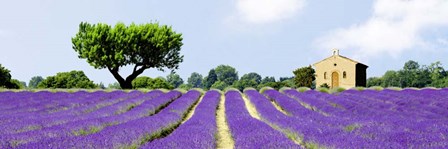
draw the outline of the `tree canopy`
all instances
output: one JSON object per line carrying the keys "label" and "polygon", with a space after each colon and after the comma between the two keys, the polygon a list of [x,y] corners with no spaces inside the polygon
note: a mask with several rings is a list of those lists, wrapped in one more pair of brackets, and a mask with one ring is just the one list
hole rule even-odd
{"label": "tree canopy", "polygon": [[9,82],[10,82],[11,78],[10,70],[8,70],[8,69],[4,67],[0,64],[0,87],[6,87]]}
{"label": "tree canopy", "polygon": [[9,70],[8,69],[4,67],[0,64],[0,87],[2,87],[12,89],[21,89],[26,87],[26,83],[24,86],[19,80],[14,79],[13,80]]}
{"label": "tree canopy", "polygon": [[153,79],[149,77],[145,76],[140,76],[142,77],[138,77],[132,81],[133,87],[135,89],[143,88],[150,89],[173,89],[174,87],[168,81],[161,77],[158,77]]}
{"label": "tree canopy", "polygon": [[228,85],[230,85],[234,83],[234,82],[238,80],[238,74],[235,68],[232,67],[228,65],[220,65],[216,67],[215,70],[217,77],[218,81],[221,81]]}
{"label": "tree canopy", "polygon": [[211,88],[216,89],[223,90],[230,85],[227,84],[223,81],[218,81],[214,83],[211,87]]}
{"label": "tree canopy", "polygon": [[203,84],[202,82],[204,88],[206,89],[210,89],[213,84],[217,81],[218,81],[218,78],[216,74],[215,69],[211,69],[208,74],[208,76],[204,77],[203,82]]}
{"label": "tree canopy", "polygon": [[37,88],[38,84],[45,79],[41,76],[35,76],[33,77],[32,77],[28,84],[29,88]]}
{"label": "tree canopy", "polygon": [[417,61],[409,60],[404,65],[402,69],[397,71],[391,70],[387,71],[382,77],[372,77],[367,80],[367,86],[369,87],[373,86],[390,87],[399,87],[403,88],[408,87],[415,87],[419,88],[426,87],[437,87],[439,88],[444,87],[448,87],[448,75],[446,70],[442,66],[441,62],[434,62],[428,66],[424,65],[420,65]]}
{"label": "tree canopy", "polygon": [[257,88],[260,83],[261,83],[262,77],[258,74],[254,72],[250,72],[252,73],[245,74],[242,76],[240,80],[234,82],[233,87],[239,89],[241,91],[242,91],[246,88],[250,87],[255,88]]}
{"label": "tree canopy", "polygon": [[315,79],[315,73],[314,69],[310,66],[306,67],[299,68],[293,71],[294,76],[295,74],[294,80],[295,86],[300,87],[307,87],[311,88],[312,86],[312,84]]}
{"label": "tree canopy", "polygon": [[272,82],[276,82],[275,78],[272,76],[270,77],[266,76],[266,77],[262,79],[261,84],[264,84]]}
{"label": "tree canopy", "polygon": [[[108,69],[123,89],[128,89],[132,88],[132,81],[139,75],[143,73],[146,69],[153,68],[163,71],[165,68],[173,70],[178,69],[179,65],[183,60],[183,57],[180,53],[183,38],[182,34],[174,32],[171,27],[166,25],[160,25],[157,23],[135,24],[133,23],[127,26],[123,23],[118,23],[113,27],[109,25],[101,23],[95,24],[90,24],[86,22],[82,22],[79,26],[79,32],[72,38],[73,48],[78,54],[80,59],[86,59],[89,64],[97,69]],[[129,65],[133,65],[133,70],[131,74],[125,78],[119,74],[120,68]]]}
{"label": "tree canopy", "polygon": [[196,72],[193,72],[190,77],[189,77],[187,81],[187,85],[191,86],[189,87],[198,88],[202,88],[202,79],[203,79],[202,75]]}
{"label": "tree canopy", "polygon": [[73,70],[74,71],[66,72],[60,72],[58,73],[54,76],[50,76],[45,79],[39,83],[37,87],[40,88],[84,88],[89,89],[96,88],[96,85],[85,75],[83,71],[79,71]]}
{"label": "tree canopy", "polygon": [[172,72],[168,75],[167,75],[166,79],[168,82],[169,83],[175,88],[177,88],[184,83],[183,79],[177,74],[173,72]]}

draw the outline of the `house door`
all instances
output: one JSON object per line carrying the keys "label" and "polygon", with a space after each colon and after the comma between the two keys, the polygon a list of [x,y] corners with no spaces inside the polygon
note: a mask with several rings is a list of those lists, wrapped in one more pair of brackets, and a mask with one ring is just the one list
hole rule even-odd
{"label": "house door", "polygon": [[339,85],[339,74],[337,72],[333,72],[332,75],[332,84],[331,88],[338,87]]}

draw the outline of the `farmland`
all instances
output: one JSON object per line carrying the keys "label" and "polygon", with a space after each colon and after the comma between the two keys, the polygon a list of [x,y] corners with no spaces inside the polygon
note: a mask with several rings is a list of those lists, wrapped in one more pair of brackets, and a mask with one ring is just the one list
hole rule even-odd
{"label": "farmland", "polygon": [[380,91],[368,89],[360,91],[355,89],[331,94],[311,90],[303,92],[293,89],[280,90],[268,89],[261,91],[248,89],[243,92],[232,90],[224,92],[216,90],[202,91],[193,89],[188,91],[170,90],[171,91],[154,90],[146,92],[138,91],[102,91],[52,92],[46,91],[32,92],[26,91],[18,92],[6,91],[0,92],[0,148],[448,148],[448,89],[407,89],[399,90],[385,89]]}

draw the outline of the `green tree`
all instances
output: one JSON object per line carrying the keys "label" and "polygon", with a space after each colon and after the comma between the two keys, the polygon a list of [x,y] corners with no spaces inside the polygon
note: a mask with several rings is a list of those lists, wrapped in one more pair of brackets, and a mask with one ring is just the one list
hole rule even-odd
{"label": "green tree", "polygon": [[447,73],[445,69],[442,66],[441,62],[438,61],[434,63],[431,63],[431,65],[427,67],[430,74],[431,82],[432,83],[427,86],[442,88],[442,87],[446,87],[445,83],[447,79],[444,79],[447,77]]}
{"label": "green tree", "polygon": [[233,85],[231,86],[233,87],[241,91],[242,91],[246,88],[250,87],[255,88],[257,88],[259,84],[254,80],[244,79],[246,80],[241,80],[235,81]]}
{"label": "green tree", "polygon": [[95,86],[97,86],[97,88],[102,89],[106,89],[105,85],[101,82]]}
{"label": "green tree", "polygon": [[[289,79],[279,82],[281,83],[281,87],[279,88],[284,87],[289,87],[296,88],[296,87],[295,83],[293,79]],[[311,85],[310,89],[312,87]]]}
{"label": "green tree", "polygon": [[266,77],[262,79],[261,84],[264,84],[272,82],[276,82],[275,78],[271,76],[272,77]]}
{"label": "green tree", "polygon": [[295,74],[294,81],[296,86],[299,87],[307,87],[311,88],[312,86],[312,84],[315,79],[315,73],[314,69],[310,66],[306,67],[299,68],[293,71],[294,76]]}
{"label": "green tree", "polygon": [[[160,25],[157,23],[150,23],[138,25],[133,23],[127,26],[123,23],[117,23],[113,28],[109,25],[100,23],[96,24],[90,24],[86,22],[82,22],[79,26],[79,32],[72,38],[73,48],[79,55],[78,57],[82,59],[86,59],[90,65],[97,69],[108,69],[123,89],[131,89],[133,80],[147,69],[151,68],[155,68],[161,71],[165,68],[173,70],[178,69],[179,65],[183,60],[183,57],[180,53],[183,38],[182,35],[173,31],[171,27],[164,25]],[[129,65],[133,65],[133,70],[131,74],[125,78],[119,74],[120,68]]]}
{"label": "green tree", "polygon": [[280,82],[267,82],[265,83],[259,84],[257,88],[259,90],[263,88],[264,87],[269,87],[273,88],[277,90],[281,88],[282,87],[282,83]]}
{"label": "green tree", "polygon": [[280,76],[279,81],[282,82],[286,80],[292,80],[295,78],[293,77],[281,77]]}
{"label": "green tree", "polygon": [[39,76],[34,76],[34,78],[33,76],[29,82],[28,87],[31,88],[37,88],[37,86],[40,82],[44,80],[43,77]]}
{"label": "green tree", "polygon": [[257,85],[261,83],[262,78],[258,73],[252,72],[251,73],[245,74],[242,76],[240,80],[254,80],[257,84]]}
{"label": "green tree", "polygon": [[117,82],[115,82],[107,85],[109,86],[106,88],[113,89],[121,89],[120,84]]}
{"label": "green tree", "polygon": [[409,60],[404,64],[403,69],[398,71],[398,73],[400,80],[400,87],[404,88],[405,87],[414,87],[414,83],[413,82],[417,77],[418,70],[420,66],[418,63],[412,60]]}
{"label": "green tree", "polygon": [[26,88],[26,82],[25,85],[23,84],[19,80],[13,79],[12,78],[11,73],[10,75],[10,70],[4,67],[0,64],[0,87],[3,87],[11,89],[21,89]]}
{"label": "green tree", "polygon": [[162,77],[158,77],[154,79],[151,85],[151,89],[174,89],[174,86],[170,84],[167,80],[164,80],[166,79]]}
{"label": "green tree", "polygon": [[137,78],[133,80],[132,84],[133,84],[134,89],[142,88],[151,89],[171,89],[175,88],[166,80],[162,77],[158,77],[153,79],[149,77],[145,76],[140,76],[142,77],[137,77]]}
{"label": "green tree", "polygon": [[216,89],[223,90],[229,86],[228,84],[223,81],[218,81],[216,82],[210,87]]}
{"label": "green tree", "polygon": [[193,72],[189,78],[188,77],[187,84],[188,86],[194,88],[202,88],[202,79],[203,79],[202,75],[196,72]]}
{"label": "green tree", "polygon": [[8,69],[4,67],[0,64],[0,87],[6,87],[6,85],[10,82],[11,78],[10,70],[8,70]]}
{"label": "green tree", "polygon": [[13,89],[22,89],[26,88],[26,85],[24,85],[21,83],[22,82],[16,79],[11,79],[10,81],[6,83],[6,88]]}
{"label": "green tree", "polygon": [[259,87],[258,86],[261,82],[262,77],[258,74],[254,72],[246,74],[244,74],[241,78],[240,80],[234,82],[233,87],[239,89],[241,91],[242,91],[246,88],[250,87],[255,88]]}
{"label": "green tree", "polygon": [[19,81],[21,85],[21,88],[27,88],[26,82],[22,81]]}
{"label": "green tree", "polygon": [[382,80],[382,82],[380,86],[385,87],[400,87],[402,86],[401,82],[402,84],[402,78],[400,78],[399,73],[397,71],[389,70],[390,71],[386,71],[386,72],[383,76],[381,80]]}
{"label": "green tree", "polygon": [[167,78],[166,76],[168,82],[173,86],[175,87],[173,88],[176,88],[183,84],[184,82],[182,78],[177,74],[173,72],[171,72],[168,76],[167,74]]}
{"label": "green tree", "polygon": [[426,67],[426,66],[419,67],[421,66],[416,62],[412,60],[409,60],[409,61],[405,63],[403,69],[398,72],[400,79],[400,87],[419,87],[417,88],[425,87],[426,85],[431,83],[430,73]]}
{"label": "green tree", "polygon": [[366,85],[367,87],[378,86],[382,86],[383,84],[383,78],[379,77],[371,77],[367,79],[367,83]]}
{"label": "green tree", "polygon": [[178,88],[186,90],[191,90],[189,89],[194,88],[189,84],[183,84],[178,87]]}
{"label": "green tree", "polygon": [[228,65],[220,65],[215,68],[215,69],[218,81],[221,81],[226,83],[227,85],[232,84],[236,81],[238,80],[238,74],[235,68],[232,67]]}
{"label": "green tree", "polygon": [[134,89],[143,88],[152,88],[153,80],[152,78],[145,76],[142,76],[138,77],[132,81],[132,85]]}
{"label": "green tree", "polygon": [[271,76],[272,77],[266,77],[262,79],[260,83],[257,87],[257,89],[260,89],[264,87],[271,87],[275,89],[277,89],[281,88],[280,85],[281,87],[281,82],[276,82],[275,78]]}
{"label": "green tree", "polygon": [[406,62],[403,67],[403,70],[416,70],[420,68],[420,64],[419,66],[418,62],[411,60],[410,60]]}
{"label": "green tree", "polygon": [[210,89],[213,84],[217,81],[218,81],[218,78],[216,74],[215,69],[211,69],[208,74],[208,76],[204,77],[203,82],[204,83],[202,83],[205,89]]}
{"label": "green tree", "polygon": [[62,72],[58,73],[54,76],[50,76],[45,79],[38,84],[38,88],[89,88],[87,89],[96,88],[96,85],[85,75],[83,71],[78,71],[72,70],[74,71],[66,72]]}

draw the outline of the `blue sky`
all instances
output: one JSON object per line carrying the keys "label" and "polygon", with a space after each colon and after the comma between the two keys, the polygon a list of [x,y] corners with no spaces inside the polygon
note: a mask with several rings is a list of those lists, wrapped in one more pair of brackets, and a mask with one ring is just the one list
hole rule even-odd
{"label": "blue sky", "polygon": [[[97,83],[102,82],[106,84],[116,82],[113,77],[106,69],[98,70],[93,68],[83,59],[79,59],[72,48],[71,39],[76,33],[80,22],[85,21],[92,23],[107,23],[112,25],[118,22],[131,23],[145,23],[157,21],[172,26],[174,30],[183,34],[184,44],[181,50],[185,60],[177,71],[185,81],[193,71],[206,75],[210,69],[222,64],[227,64],[236,68],[240,76],[250,72],[256,72],[263,76],[273,76],[277,77],[291,76],[294,69],[312,64],[329,56],[333,48],[340,49],[340,54],[354,59],[368,65],[368,77],[382,75],[385,71],[400,69],[406,61],[411,59],[427,65],[438,60],[448,69],[448,4],[447,0],[324,0],[196,0],[192,1],[168,0],[140,0],[128,1],[106,0],[80,0],[74,1],[40,0],[30,1],[18,0],[10,1],[2,0],[0,7],[0,64],[11,70],[12,77],[27,82],[31,77],[39,75],[44,77],[71,70],[83,70],[89,78]],[[165,76],[168,72],[159,72],[154,69],[148,69],[143,75],[154,77]],[[120,73],[126,77],[130,72],[131,68],[125,68]]]}

